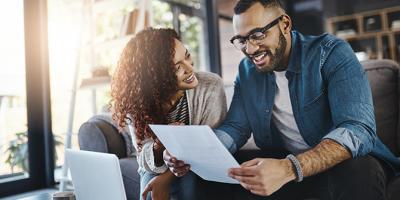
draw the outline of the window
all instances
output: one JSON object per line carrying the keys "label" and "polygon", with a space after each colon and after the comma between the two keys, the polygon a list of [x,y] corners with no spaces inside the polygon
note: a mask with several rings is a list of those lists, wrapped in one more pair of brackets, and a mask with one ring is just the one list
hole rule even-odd
{"label": "window", "polygon": [[0,167],[0,182],[4,182],[29,177],[29,164],[27,126],[26,86],[25,75],[25,57],[23,1],[5,1],[0,9],[0,23],[3,27],[7,27],[0,32],[0,55],[2,55],[2,61],[0,77]]}
{"label": "window", "polygon": [[204,49],[205,47],[203,34],[204,36],[203,24],[202,20],[198,17],[185,15],[186,14],[180,14],[179,16],[180,26],[180,30],[183,43],[186,45],[192,56],[193,62],[194,62],[194,66],[197,70],[204,71],[206,70],[206,65],[204,56]]}
{"label": "window", "polygon": [[152,1],[153,17],[153,23],[155,27],[160,28],[173,28],[173,14],[171,9],[171,5],[165,2],[154,0]]}
{"label": "window", "polygon": [[3,28],[0,34],[0,52],[2,59],[0,83],[1,102],[0,127],[0,197],[53,185],[52,176],[53,160],[53,153],[50,114],[49,102],[47,65],[47,23],[46,2],[42,0],[35,0],[27,1],[18,0],[14,1],[3,1],[0,10],[0,22]]}

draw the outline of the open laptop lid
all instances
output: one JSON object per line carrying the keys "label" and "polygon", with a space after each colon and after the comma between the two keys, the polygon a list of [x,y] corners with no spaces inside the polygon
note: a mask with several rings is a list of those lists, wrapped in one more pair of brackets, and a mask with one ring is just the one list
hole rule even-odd
{"label": "open laptop lid", "polygon": [[102,153],[87,151],[66,149],[66,157],[71,174],[74,187],[74,192],[78,200],[126,200],[126,196],[124,187],[118,158],[113,154]]}

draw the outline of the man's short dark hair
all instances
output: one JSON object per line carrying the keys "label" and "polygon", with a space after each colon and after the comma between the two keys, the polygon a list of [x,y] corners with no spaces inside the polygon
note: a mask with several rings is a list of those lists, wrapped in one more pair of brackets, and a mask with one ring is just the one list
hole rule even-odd
{"label": "man's short dark hair", "polygon": [[283,5],[282,4],[279,0],[239,0],[235,6],[234,11],[235,14],[237,15],[243,13],[256,3],[260,3],[265,7],[263,8],[270,7],[275,7],[279,8],[284,9]]}

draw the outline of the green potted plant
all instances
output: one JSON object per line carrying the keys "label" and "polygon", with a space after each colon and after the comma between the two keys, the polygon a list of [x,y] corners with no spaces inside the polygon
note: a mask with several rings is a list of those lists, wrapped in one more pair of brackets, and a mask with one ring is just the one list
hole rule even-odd
{"label": "green potted plant", "polygon": [[[15,134],[15,138],[9,141],[7,149],[5,151],[6,155],[8,155],[6,160],[5,163],[9,165],[11,168],[11,172],[14,173],[14,168],[17,167],[21,168],[24,172],[29,172],[28,153],[28,137],[27,132],[19,132]],[[54,147],[64,144],[61,141],[61,137],[56,135],[52,135],[54,136]],[[58,159],[56,152],[54,155],[55,161]]]}

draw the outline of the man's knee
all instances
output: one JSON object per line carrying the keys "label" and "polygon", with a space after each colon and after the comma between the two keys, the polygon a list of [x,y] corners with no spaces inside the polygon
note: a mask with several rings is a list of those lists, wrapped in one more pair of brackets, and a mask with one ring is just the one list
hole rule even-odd
{"label": "man's knee", "polygon": [[350,199],[354,198],[371,199],[384,199],[386,195],[386,175],[384,170],[379,161],[370,155],[367,155],[347,160],[339,164],[330,170],[327,171],[324,177],[328,179],[329,187],[331,192],[335,199]]}
{"label": "man's knee", "polygon": [[337,177],[339,179],[346,180],[346,182],[350,182],[355,181],[361,183],[371,183],[375,184],[381,181],[386,181],[386,175],[384,170],[379,161],[375,158],[369,155],[365,155],[367,156],[362,156],[344,161],[333,168],[332,168],[330,173],[333,178]]}

